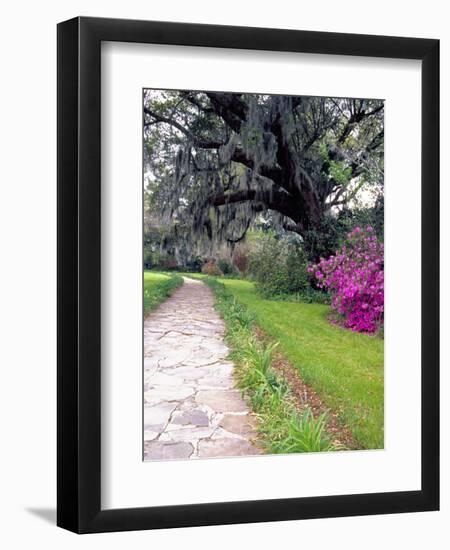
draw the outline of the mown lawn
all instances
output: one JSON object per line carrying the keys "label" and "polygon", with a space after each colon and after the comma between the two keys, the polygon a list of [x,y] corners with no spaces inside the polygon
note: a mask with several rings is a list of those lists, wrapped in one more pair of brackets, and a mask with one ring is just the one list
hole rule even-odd
{"label": "mown lawn", "polygon": [[155,308],[170,295],[171,295],[174,290],[183,284],[183,278],[177,274],[167,274],[150,271],[144,271],[144,314],[148,314],[151,310]]}
{"label": "mown lawn", "polygon": [[355,333],[330,324],[327,319],[329,306],[314,304],[279,302],[262,299],[255,291],[253,283],[247,281],[221,278],[220,280],[236,299],[254,313],[258,324],[270,337],[279,342],[280,350],[298,371],[303,380],[317,391],[324,403],[334,411],[338,412],[341,419],[350,429],[359,448],[371,449],[383,448],[384,434],[384,344],[381,338]]}

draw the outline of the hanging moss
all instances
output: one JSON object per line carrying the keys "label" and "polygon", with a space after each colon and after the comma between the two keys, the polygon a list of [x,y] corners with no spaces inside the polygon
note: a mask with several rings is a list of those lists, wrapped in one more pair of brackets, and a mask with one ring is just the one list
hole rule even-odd
{"label": "hanging moss", "polygon": [[[351,134],[345,150],[339,140],[346,127],[347,115],[354,108],[378,109],[381,103],[373,100],[328,100],[324,98],[298,98],[257,94],[214,94],[197,92],[146,91],[144,102],[151,110],[151,125],[144,128],[144,161],[147,169],[153,173],[152,211],[161,226],[174,228],[160,241],[159,246],[180,258],[186,256],[188,250],[196,254],[209,254],[224,244],[231,249],[244,238],[249,228],[256,223],[267,224],[279,231],[289,228],[299,232],[308,227],[308,216],[319,219],[328,207],[326,199],[332,195],[334,182],[345,187],[352,177],[348,167],[362,157],[374,174],[377,156],[366,152],[364,157],[355,146],[356,137]],[[378,118],[357,135],[363,149],[367,149],[382,124],[382,118]],[[295,219],[271,208],[280,193],[302,213]],[[221,109],[227,110],[227,102],[236,102],[235,110],[229,113],[230,119],[221,116]],[[239,192],[252,198],[233,201],[226,199]],[[214,147],[198,146],[209,141],[222,143]],[[278,170],[282,175],[274,180],[270,173]],[[338,173],[336,167],[345,167]],[[172,126],[167,120],[175,120]]]}

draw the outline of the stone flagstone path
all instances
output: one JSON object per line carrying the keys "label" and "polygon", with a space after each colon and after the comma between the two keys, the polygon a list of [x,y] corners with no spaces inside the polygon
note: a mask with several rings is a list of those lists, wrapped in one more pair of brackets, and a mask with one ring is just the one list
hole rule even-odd
{"label": "stone flagstone path", "polygon": [[251,442],[255,435],[255,421],[238,390],[234,389],[233,363],[226,360],[229,350],[224,342],[224,323],[214,308],[214,300],[210,289],[201,281],[184,278],[184,285],[146,318],[144,325],[144,461],[157,460],[236,456],[261,454],[260,450]]}

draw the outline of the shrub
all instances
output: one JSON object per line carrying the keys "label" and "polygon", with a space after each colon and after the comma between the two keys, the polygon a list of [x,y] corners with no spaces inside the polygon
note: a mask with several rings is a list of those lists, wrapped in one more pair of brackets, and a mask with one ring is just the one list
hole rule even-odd
{"label": "shrub", "polygon": [[308,286],[307,259],[301,247],[300,243],[290,240],[286,237],[277,238],[274,234],[268,233],[261,236],[251,252],[249,264],[249,272],[255,281],[257,290],[265,297],[274,297],[282,295],[303,292]]}
{"label": "shrub", "polygon": [[200,272],[203,264],[203,260],[198,256],[194,256],[196,257],[191,258],[184,263],[183,269],[184,271],[193,272]]}
{"label": "shrub", "polygon": [[304,232],[303,237],[303,246],[311,262],[316,262],[321,258],[327,258],[331,255],[344,244],[348,234],[356,227],[364,227],[369,226],[373,227],[378,239],[382,241],[384,236],[384,201],[382,196],[377,198],[373,206],[356,206],[351,209],[346,206],[337,213],[329,213],[325,215],[320,223],[319,227],[312,228]]}
{"label": "shrub", "polygon": [[168,270],[177,270],[179,267],[177,260],[172,256],[169,256],[169,254],[165,263],[165,268]]}
{"label": "shrub", "polygon": [[332,295],[332,307],[342,317],[344,326],[358,332],[374,333],[378,331],[383,324],[384,310],[384,253],[383,244],[378,241],[372,227],[368,226],[365,231],[358,227],[348,234],[346,242],[336,254],[321,260],[318,264],[310,266],[307,270],[315,275],[319,288],[326,288]]}
{"label": "shrub", "polygon": [[210,258],[202,267],[202,273],[212,276],[218,276],[222,275],[222,273],[217,264],[215,260],[211,259]]}
{"label": "shrub", "polygon": [[311,287],[312,286],[307,286],[304,290],[300,292],[295,295],[295,301],[303,303],[311,303],[331,305],[331,299],[329,293],[323,290],[324,289],[319,290]]}
{"label": "shrub", "polygon": [[217,266],[223,274],[224,275],[233,275],[237,274],[237,270],[236,269],[231,262],[226,259],[222,258],[217,261]]}
{"label": "shrub", "polygon": [[179,269],[179,265],[175,257],[167,252],[162,252],[157,250],[153,250],[148,246],[144,246],[144,267],[147,269],[159,269],[163,271],[171,270],[175,270]]}
{"label": "shrub", "polygon": [[233,264],[238,270],[242,274],[246,274],[248,269],[249,259],[249,249],[247,245],[243,243],[238,243],[234,249],[232,259]]}

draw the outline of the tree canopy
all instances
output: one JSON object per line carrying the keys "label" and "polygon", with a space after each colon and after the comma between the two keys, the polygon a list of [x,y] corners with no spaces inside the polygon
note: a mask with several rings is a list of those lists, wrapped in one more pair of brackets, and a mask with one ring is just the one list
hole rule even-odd
{"label": "tree canopy", "polygon": [[199,242],[222,243],[235,243],[243,239],[252,224],[262,220],[279,230],[296,232],[305,241],[312,232],[321,230],[327,215],[351,204],[363,187],[379,195],[383,193],[384,105],[382,100],[269,95],[241,93],[145,90],[143,110],[144,122],[144,156],[147,198],[152,212],[158,212],[161,220],[169,220],[184,242],[192,235]]}

